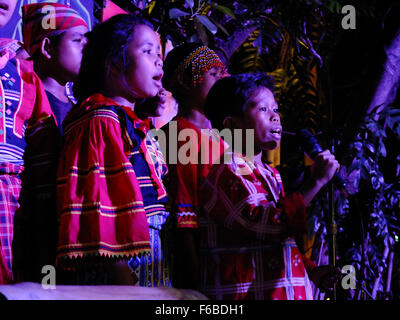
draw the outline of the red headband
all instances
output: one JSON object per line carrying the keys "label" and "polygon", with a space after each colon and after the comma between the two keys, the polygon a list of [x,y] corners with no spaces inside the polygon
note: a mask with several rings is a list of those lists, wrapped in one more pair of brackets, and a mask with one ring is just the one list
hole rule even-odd
{"label": "red headband", "polygon": [[56,3],[49,3],[43,2],[41,3],[30,4],[22,7],[23,35],[25,48],[31,56],[32,56],[39,47],[41,42],[44,38],[58,35],[70,28],[83,25],[88,28],[88,26],[84,19],[78,14],[78,12],[68,6]]}

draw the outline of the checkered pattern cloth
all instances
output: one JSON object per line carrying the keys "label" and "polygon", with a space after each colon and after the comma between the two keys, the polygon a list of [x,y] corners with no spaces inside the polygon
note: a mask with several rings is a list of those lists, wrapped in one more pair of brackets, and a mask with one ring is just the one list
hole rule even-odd
{"label": "checkered pattern cloth", "polygon": [[256,165],[240,154],[232,154],[232,164],[214,164],[201,191],[201,200],[205,215],[199,219],[201,237],[201,267],[201,291],[212,299],[225,300],[238,299],[275,300],[295,300],[312,299],[312,291],[306,268],[315,267],[299,250],[294,239],[296,235],[302,234],[306,229],[306,211],[302,196],[298,192],[285,197],[279,172],[268,165]]}
{"label": "checkered pattern cloth", "polygon": [[23,169],[23,167],[18,165],[9,164],[0,164],[0,284],[10,283],[13,279],[12,274],[12,246],[14,226],[14,215],[19,206],[18,200],[21,188],[21,180],[19,176]]}

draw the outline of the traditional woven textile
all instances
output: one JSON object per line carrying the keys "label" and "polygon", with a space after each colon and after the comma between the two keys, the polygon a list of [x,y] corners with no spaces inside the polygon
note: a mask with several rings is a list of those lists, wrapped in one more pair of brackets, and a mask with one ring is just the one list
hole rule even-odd
{"label": "traditional woven textile", "polygon": [[147,218],[149,226],[151,249],[150,255],[139,257],[131,258],[128,263],[129,266],[137,279],[137,284],[146,287],[170,287],[171,285],[169,270],[164,251],[164,243],[161,243],[165,240],[162,236],[162,228],[168,216],[168,212],[164,211],[163,213],[152,215]]}
{"label": "traditional woven textile", "polygon": [[201,291],[212,299],[250,299],[263,300],[275,299],[279,300],[312,299],[312,291],[306,268],[312,269],[315,265],[301,254],[294,240],[294,236],[306,231],[306,210],[301,196],[298,192],[285,197],[279,173],[269,165],[258,166],[240,154],[233,153],[231,164],[214,165],[202,189],[201,198],[205,215],[200,218],[201,247]]}
{"label": "traditional woven textile", "polygon": [[23,35],[25,48],[31,56],[39,49],[41,41],[46,37],[56,36],[62,33],[66,30],[80,25],[88,27],[86,22],[78,13],[78,12],[68,6],[57,3],[51,3],[35,3],[26,5],[22,7]]}
{"label": "traditional woven textile", "polygon": [[[0,163],[3,194],[2,195],[2,239],[1,243],[2,259],[8,267],[8,281],[12,281],[11,266],[14,270],[13,262],[20,259],[17,252],[12,253],[15,259],[11,260],[11,245],[14,240],[14,217],[21,201],[33,212],[37,209],[34,202],[26,203],[26,198],[20,199],[21,174],[24,170],[25,180],[25,189],[32,199],[40,199],[42,204],[44,194],[51,192],[51,188],[55,188],[55,182],[51,181],[51,175],[48,165],[54,155],[53,150],[53,129],[56,129],[50,106],[40,80],[33,70],[33,65],[31,61],[16,59],[15,54],[18,50],[18,44],[8,39],[0,39],[1,55],[0,77],[1,81],[0,90]],[[26,241],[18,238],[14,247],[20,249]]]}
{"label": "traditional woven textile", "polygon": [[[128,120],[134,124],[134,128],[145,137],[150,127],[150,120],[140,120],[129,107],[120,106],[99,94],[95,94],[87,99],[81,106],[74,108],[64,121],[65,146],[61,154],[57,180],[58,210],[60,225],[59,230],[58,257],[59,263],[64,258],[84,257],[92,255],[127,259],[131,257],[144,255],[150,252],[149,226],[146,217],[145,205],[138,177],[132,164],[129,160],[138,141],[134,140],[123,123]],[[166,192],[155,166],[149,166],[149,178],[152,182],[158,199],[165,197]],[[149,162],[152,156],[147,150],[145,139],[141,139],[140,148]]]}
{"label": "traditional woven textile", "polygon": [[[182,147],[189,144],[193,147],[191,157],[189,163],[183,163],[178,158],[175,164],[171,163],[169,164],[171,180],[169,190],[173,212],[176,217],[178,228],[198,228],[198,223],[197,219],[199,204],[199,189],[207,176],[214,162],[218,160],[223,153],[226,147],[222,139],[218,136],[207,135],[191,122],[183,117],[177,116],[169,125],[176,125],[176,133],[177,137],[184,131],[193,133],[184,140],[177,139],[177,150],[168,150],[178,153]],[[169,137],[174,129],[170,127]]]}
{"label": "traditional woven textile", "polygon": [[1,258],[0,265],[0,273],[3,274],[3,282],[0,283],[9,283],[13,279],[12,274],[12,245],[14,230],[14,214],[20,206],[18,202],[21,189],[21,181],[20,174],[23,170],[23,166],[6,163],[2,163],[0,166],[0,254]]}
{"label": "traditional woven textile", "polygon": [[[41,126],[47,126],[46,122],[51,118],[52,113],[47,98],[40,80],[34,72],[32,62],[18,59],[12,57],[0,71],[1,82],[0,93],[1,104],[0,117],[0,162],[10,162],[16,164],[24,164],[23,156],[26,145],[25,136],[26,129],[35,127],[35,132]],[[12,54],[6,56],[11,58]]]}
{"label": "traditional woven textile", "polygon": [[[159,185],[163,186],[162,181],[167,174],[168,170],[164,157],[154,136],[151,130],[144,136],[142,131],[137,129],[138,122],[130,121],[126,114],[125,118],[122,122],[133,144],[131,151],[127,156],[133,167],[141,192],[144,204],[144,208],[149,226],[150,243],[151,251],[150,255],[137,256],[129,260],[128,265],[134,273],[140,286],[151,287],[163,287],[170,286],[169,273],[164,252],[163,226],[169,214],[167,209],[168,197],[167,192],[164,190],[160,193],[156,191]],[[114,107],[111,107],[117,114],[118,110]],[[153,177],[158,177],[158,183]],[[152,171],[157,174],[152,176]]]}
{"label": "traditional woven textile", "polygon": [[1,38],[0,41],[0,69],[4,68],[8,61],[15,57],[19,50],[23,48],[22,42],[21,44],[18,40],[13,39]]}

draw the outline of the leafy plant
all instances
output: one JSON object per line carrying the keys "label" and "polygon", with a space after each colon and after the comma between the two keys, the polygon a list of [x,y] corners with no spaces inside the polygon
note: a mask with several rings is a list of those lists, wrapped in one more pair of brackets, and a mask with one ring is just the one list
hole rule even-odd
{"label": "leafy plant", "polygon": [[[364,292],[370,292],[370,297],[374,299],[378,297],[378,291],[382,295],[390,295],[390,277],[387,273],[388,263],[394,263],[388,260],[390,253],[394,253],[394,247],[399,238],[400,224],[400,199],[399,162],[395,171],[395,178],[386,176],[382,171],[382,161],[387,155],[387,138],[389,134],[396,140],[400,140],[400,110],[395,108],[377,108],[365,117],[364,121],[354,142],[350,146],[347,173],[351,187],[356,197],[364,199],[362,204],[357,198],[353,201],[359,201],[357,210],[361,210],[360,217],[365,228],[362,235],[363,243],[358,242],[364,249],[364,261],[358,261],[357,271],[365,283]],[[394,151],[397,159],[400,160],[400,150]],[[341,216],[343,224],[347,218]]]}
{"label": "leafy plant", "polygon": [[[369,299],[386,298],[391,296],[391,286],[392,274],[387,270],[392,270],[394,258],[399,241],[400,223],[400,187],[399,174],[400,162],[396,163],[395,176],[386,177],[382,170],[382,161],[387,155],[387,138],[389,134],[395,140],[400,140],[400,110],[387,107],[381,110],[377,108],[365,117],[354,141],[349,144],[348,156],[343,161],[342,174],[347,177],[349,194],[348,198],[337,192],[335,199],[335,204],[337,216],[337,223],[340,227],[338,232],[339,260],[340,265],[353,265],[357,272],[357,288],[352,291],[346,291],[339,288],[341,296],[348,299]],[[327,202],[319,196],[314,202],[311,223],[319,237],[323,237],[327,244],[326,223]],[[400,152],[398,149],[395,153],[396,158],[400,161]]]}
{"label": "leafy plant", "polygon": [[212,39],[219,32],[230,35],[222,23],[221,17],[225,17],[225,19],[236,19],[230,8],[209,0],[184,0],[156,1],[148,1],[147,7],[143,8],[143,12],[159,27],[158,31],[163,36],[170,39],[174,45],[181,44],[185,42],[201,42],[207,45],[211,45]]}

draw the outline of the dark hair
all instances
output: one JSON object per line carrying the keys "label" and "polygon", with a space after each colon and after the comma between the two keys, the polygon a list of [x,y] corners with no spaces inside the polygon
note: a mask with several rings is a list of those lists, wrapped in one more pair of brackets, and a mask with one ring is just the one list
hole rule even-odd
{"label": "dark hair", "polygon": [[146,25],[154,30],[152,24],[147,20],[140,16],[131,14],[119,14],[95,26],[92,31],[87,33],[88,42],[84,49],[80,71],[74,89],[74,94],[80,102],[95,93],[103,93],[105,89],[105,80],[110,76],[111,67],[115,67],[119,68],[124,79],[124,72],[129,64],[129,59],[127,51],[128,46],[133,37],[135,27],[139,25]]}
{"label": "dark hair", "polygon": [[[175,99],[181,104],[185,96],[186,90],[182,88],[180,84],[177,80],[178,73],[177,71],[178,67],[184,60],[192,52],[198,48],[204,46],[202,43],[187,43],[176,47],[170,51],[167,55],[163,65],[164,73],[162,80],[164,88],[172,93]],[[191,67],[185,69],[185,71],[182,76],[181,81],[190,85],[192,81]]]}
{"label": "dark hair", "polygon": [[243,117],[245,110],[246,104],[254,92],[261,87],[265,87],[274,92],[274,87],[273,78],[263,73],[249,73],[245,74],[240,74],[220,79],[215,83],[208,94],[204,108],[205,116],[211,121],[213,128],[220,130],[224,129],[223,122],[226,117],[231,116]]}

